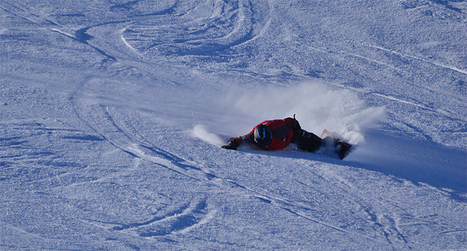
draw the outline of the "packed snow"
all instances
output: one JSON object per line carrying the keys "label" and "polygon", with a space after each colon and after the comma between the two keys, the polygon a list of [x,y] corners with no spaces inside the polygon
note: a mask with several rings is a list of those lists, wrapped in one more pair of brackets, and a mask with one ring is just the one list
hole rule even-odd
{"label": "packed snow", "polygon": [[[35,1],[0,0],[0,250],[376,250],[467,250],[467,2],[460,0],[329,1],[223,0],[115,0],[79,1],[63,0]],[[310,153],[299,151],[292,146],[280,151],[259,151],[244,145],[237,151],[222,149],[228,138],[246,134],[260,121],[290,117],[295,115],[303,128],[318,135],[326,128],[355,146],[344,161],[329,153]]]}

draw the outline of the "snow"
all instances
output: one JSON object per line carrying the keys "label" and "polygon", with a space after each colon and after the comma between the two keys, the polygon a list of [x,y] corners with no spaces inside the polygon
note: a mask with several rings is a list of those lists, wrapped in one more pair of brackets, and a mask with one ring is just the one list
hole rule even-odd
{"label": "snow", "polygon": [[[2,0],[0,8],[0,249],[75,250],[458,250],[467,250],[467,7],[466,1],[409,0],[391,1],[305,1],[247,0],[81,1],[22,1]],[[342,161],[334,156],[302,152],[290,147],[282,151],[264,152],[242,146],[237,152],[219,148],[230,137],[246,134],[260,121],[287,117],[295,115],[303,128],[319,135],[326,128],[354,144],[354,150]]]}

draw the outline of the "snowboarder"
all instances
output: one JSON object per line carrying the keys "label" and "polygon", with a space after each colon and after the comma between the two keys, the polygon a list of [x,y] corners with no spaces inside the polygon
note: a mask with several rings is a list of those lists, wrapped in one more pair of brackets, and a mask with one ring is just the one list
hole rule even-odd
{"label": "snowboarder", "polygon": [[263,121],[253,128],[251,132],[243,136],[232,138],[231,137],[227,145],[222,146],[222,148],[236,150],[244,141],[257,148],[267,150],[281,150],[291,143],[295,143],[300,150],[315,152],[322,147],[333,147],[339,156],[340,160],[344,158],[348,152],[351,145],[330,134],[323,139],[312,133],[303,130],[295,117],[289,118]]}

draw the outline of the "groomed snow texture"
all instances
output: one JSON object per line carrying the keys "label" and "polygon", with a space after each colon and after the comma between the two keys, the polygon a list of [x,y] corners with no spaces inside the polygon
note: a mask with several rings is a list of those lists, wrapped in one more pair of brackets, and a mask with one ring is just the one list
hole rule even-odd
{"label": "groomed snow texture", "polygon": [[[0,0],[0,250],[467,250],[467,0],[286,0],[81,0]],[[245,134],[263,120],[289,117],[295,115],[303,128],[319,135],[326,128],[354,145],[353,150],[343,162],[326,150],[316,154],[297,151],[293,145],[282,151],[265,152],[243,146],[237,151],[219,148],[228,138]]]}

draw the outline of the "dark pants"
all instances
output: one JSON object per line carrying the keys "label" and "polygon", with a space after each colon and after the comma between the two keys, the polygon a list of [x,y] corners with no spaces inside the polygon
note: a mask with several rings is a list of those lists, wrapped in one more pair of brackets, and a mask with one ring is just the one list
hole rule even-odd
{"label": "dark pants", "polygon": [[314,134],[301,129],[297,129],[299,130],[294,131],[294,137],[292,141],[293,142],[297,144],[298,148],[305,151],[314,152],[320,148],[322,146],[326,145],[326,140],[322,139],[316,135]]}

